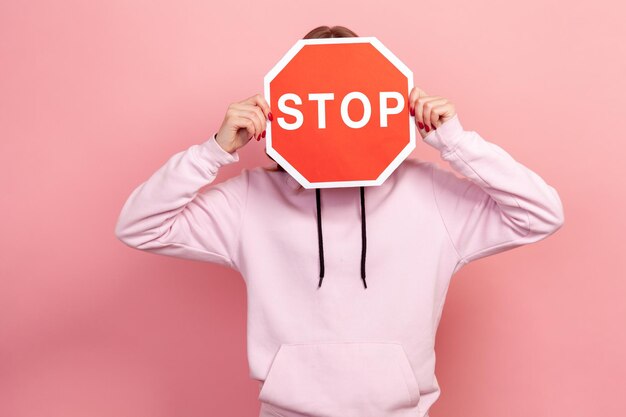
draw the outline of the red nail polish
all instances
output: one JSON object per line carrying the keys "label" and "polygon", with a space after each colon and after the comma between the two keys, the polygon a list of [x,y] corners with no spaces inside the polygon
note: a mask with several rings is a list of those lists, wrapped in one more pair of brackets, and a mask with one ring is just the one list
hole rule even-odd
{"label": "red nail polish", "polygon": [[266,130],[265,129],[262,133],[262,137],[265,138],[266,134]]}
{"label": "red nail polish", "polygon": [[273,121],[273,116],[271,112],[269,112],[268,115],[269,120],[272,121]]}
{"label": "red nail polish", "polygon": [[424,127],[424,125],[420,122],[418,120],[418,125],[420,129],[423,129]]}
{"label": "red nail polish", "polygon": [[415,111],[413,107],[412,108],[411,106],[410,111],[411,116],[414,116],[415,115]]}
{"label": "red nail polish", "polygon": [[429,132],[430,130],[428,126],[429,125],[425,125],[425,128],[426,132]]}

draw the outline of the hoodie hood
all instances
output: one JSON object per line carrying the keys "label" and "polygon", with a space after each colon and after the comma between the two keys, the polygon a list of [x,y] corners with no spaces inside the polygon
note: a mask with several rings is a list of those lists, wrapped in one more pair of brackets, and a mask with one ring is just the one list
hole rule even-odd
{"label": "hoodie hood", "polygon": [[[317,231],[318,231],[318,243],[319,261],[320,267],[318,287],[319,289],[321,287],[323,280],[325,271],[323,241],[322,214],[321,191],[320,187],[315,189],[316,197]],[[364,186],[359,187],[360,196],[361,228],[361,257],[360,261],[361,279],[365,289],[367,289],[365,261],[366,259],[366,246],[367,241],[366,236],[366,222],[365,199]],[[297,190],[301,188],[300,184],[289,173],[285,172],[287,179],[286,178],[287,183],[292,189]]]}

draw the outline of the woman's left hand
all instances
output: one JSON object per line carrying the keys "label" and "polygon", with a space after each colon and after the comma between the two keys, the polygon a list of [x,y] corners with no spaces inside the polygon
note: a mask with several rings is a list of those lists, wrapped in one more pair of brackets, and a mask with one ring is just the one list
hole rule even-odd
{"label": "woman's left hand", "polygon": [[430,96],[418,87],[414,87],[409,96],[409,102],[410,114],[415,117],[415,121],[423,139],[431,130],[440,126],[448,120],[452,118],[456,113],[454,104],[447,99],[439,96]]}

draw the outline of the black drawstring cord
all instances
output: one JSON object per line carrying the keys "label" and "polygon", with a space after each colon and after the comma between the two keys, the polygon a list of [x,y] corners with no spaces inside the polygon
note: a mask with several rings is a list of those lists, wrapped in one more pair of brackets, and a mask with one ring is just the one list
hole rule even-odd
{"label": "black drawstring cord", "polygon": [[366,242],[366,227],[365,206],[364,187],[362,186],[360,187],[361,207],[361,214],[362,236],[362,243],[361,266],[361,277],[363,281],[364,287],[367,289],[365,269]]}
{"label": "black drawstring cord", "polygon": [[324,267],[323,246],[322,229],[321,220],[320,197],[320,190],[318,187],[316,190],[317,220],[318,232],[319,251],[320,263],[320,273],[319,278],[318,288],[321,287],[324,274]]}
{"label": "black drawstring cord", "polygon": [[[366,249],[366,228],[365,205],[364,188],[362,185],[360,188],[361,214],[362,247],[361,256],[361,276],[365,289],[367,288],[365,269]],[[317,187],[316,192],[317,222],[318,239],[319,247],[320,269],[318,288],[321,287],[324,275],[323,237],[322,232],[321,212],[320,191]]]}

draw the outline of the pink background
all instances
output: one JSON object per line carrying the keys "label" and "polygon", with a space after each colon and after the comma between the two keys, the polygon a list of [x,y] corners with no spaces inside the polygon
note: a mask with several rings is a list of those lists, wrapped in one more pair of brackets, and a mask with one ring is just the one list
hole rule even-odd
{"label": "pink background", "polygon": [[[288,2],[130,1],[126,0],[35,2],[2,1],[0,7],[0,185],[2,190],[0,256],[0,417],[64,416],[257,416],[259,385],[248,377],[245,336],[246,286],[238,274],[221,266],[152,255],[128,248],[114,238],[114,223],[127,196],[171,155],[206,139],[220,127],[228,103],[262,92],[264,74],[307,31],[321,24],[344,24],[363,36],[376,36],[414,71],[416,84],[431,94],[446,96],[455,103],[463,126],[498,144],[557,188],[565,206],[565,226],[547,240],[469,264],[453,278],[437,338],[437,373],[443,392],[431,416],[626,416],[623,394],[626,384],[626,276],[623,265],[626,198],[624,194],[625,26],[623,5],[616,1],[579,2],[535,0],[520,2],[479,1],[423,2]],[[240,150],[241,162],[220,171],[218,182],[239,173],[242,168],[272,163],[263,153],[264,139]],[[439,156],[420,140],[414,155],[437,161]]]}

